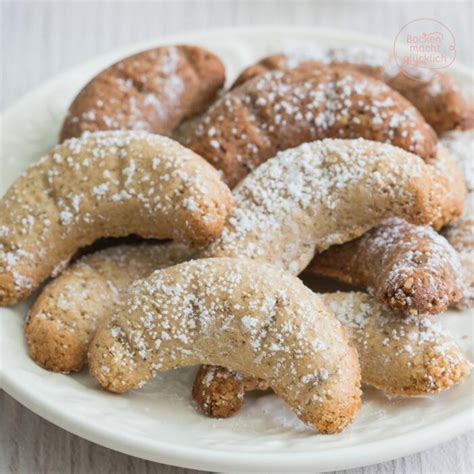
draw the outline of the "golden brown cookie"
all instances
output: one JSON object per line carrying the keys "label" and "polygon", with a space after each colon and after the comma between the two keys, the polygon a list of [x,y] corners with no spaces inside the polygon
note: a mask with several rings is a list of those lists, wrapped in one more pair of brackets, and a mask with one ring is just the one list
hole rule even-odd
{"label": "golden brown cookie", "polygon": [[[320,295],[321,299],[333,310],[336,316],[346,329],[352,345],[357,349],[361,367],[362,382],[382,390],[392,396],[415,396],[433,394],[449,388],[465,379],[470,374],[470,364],[452,337],[432,318],[410,316],[406,318],[398,318],[368,295],[363,293],[343,293],[339,292]],[[237,371],[215,366],[202,366],[197,375],[193,387],[193,397],[201,410],[209,416],[218,417],[230,417],[243,406],[245,391],[266,390],[270,386],[265,381],[246,376]]]}
{"label": "golden brown cookie", "polygon": [[116,237],[134,234],[147,238],[172,239],[193,245],[204,245],[221,234],[226,216],[231,206],[231,193],[220,179],[217,172],[202,158],[170,139],[144,132],[110,131],[85,135],[79,139],[71,139],[58,146],[32,166],[12,185],[0,202],[0,305],[11,305],[26,296],[47,277],[59,273],[78,249],[87,245],[102,237]]}
{"label": "golden brown cookie", "polygon": [[302,284],[298,279],[271,266],[250,261],[224,258],[195,260],[154,272],[151,276],[134,284],[125,301],[96,333],[89,350],[89,362],[91,373],[105,389],[116,392],[123,392],[139,387],[158,372],[189,365],[204,364],[225,365],[253,377],[264,379],[302,421],[323,433],[334,433],[343,430],[352,420],[360,405],[360,374],[355,351],[348,346],[346,336],[339,323],[326,308],[321,299]]}
{"label": "golden brown cookie", "polygon": [[447,205],[451,198],[448,180],[434,167],[424,163],[422,159],[399,148],[367,140],[338,140],[326,139],[281,152],[274,158],[263,164],[243,180],[233,193],[234,208],[227,221],[223,233],[200,255],[204,257],[245,257],[271,263],[296,275],[306,267],[314,255],[336,244],[344,243],[357,237],[389,217],[401,217],[415,224],[429,224],[448,214]]}
{"label": "golden brown cookie", "polygon": [[386,305],[393,310],[409,314],[436,314],[446,310],[450,305],[460,300],[463,292],[462,274],[459,256],[446,239],[427,226],[416,226],[408,223],[402,219],[393,218],[372,229],[357,239],[331,248],[313,258],[306,271],[316,275],[328,277],[367,290],[378,301]]}
{"label": "golden brown cookie", "polygon": [[193,251],[183,245],[175,243],[147,243],[114,246],[82,257],[69,267],[59,276],[46,286],[30,310],[26,324],[25,331],[30,355],[36,363],[49,370],[66,373],[81,370],[87,362],[87,350],[99,323],[112,309],[135,280],[146,277],[155,270],[182,262],[191,258]]}
{"label": "golden brown cookie", "polygon": [[431,70],[411,69],[408,74],[399,68],[395,61],[385,51],[375,48],[355,46],[344,48],[334,48],[326,50],[315,49],[307,51],[296,51],[272,55],[264,58],[244,70],[235,81],[233,87],[238,87],[247,81],[267,72],[276,70],[285,71],[296,69],[309,70],[331,66],[344,67],[367,75],[375,79],[382,81],[405,97],[419,110],[426,120],[438,134],[457,128],[468,129],[474,126],[473,104],[463,96],[460,85],[445,72]]}
{"label": "golden brown cookie", "polygon": [[132,130],[143,130],[168,136],[185,119],[205,109],[214,99],[224,83],[225,77],[224,66],[216,55],[198,46],[179,45],[181,46],[164,46],[145,51],[123,59],[109,67],[94,77],[79,93],[71,104],[60,134],[60,142],[72,137],[80,137],[84,131],[115,130],[121,129]]}
{"label": "golden brown cookie", "polygon": [[208,111],[183,125],[177,133],[178,139],[223,172],[225,180],[232,188],[253,169],[280,151],[322,138],[363,138],[395,145],[420,156],[428,162],[435,160],[437,136],[415,108],[404,98],[385,84],[355,71],[349,72],[342,68],[328,67],[310,70],[281,71],[269,72],[246,82],[241,86],[227,93],[211,106]]}
{"label": "golden brown cookie", "polygon": [[468,130],[466,131],[454,131],[444,135],[441,140],[442,144],[446,147],[453,158],[458,162],[462,169],[467,191],[466,202],[463,214],[459,220],[442,231],[448,240],[459,253],[461,259],[465,281],[465,287],[464,296],[459,302],[457,306],[462,309],[474,306],[474,130]]}

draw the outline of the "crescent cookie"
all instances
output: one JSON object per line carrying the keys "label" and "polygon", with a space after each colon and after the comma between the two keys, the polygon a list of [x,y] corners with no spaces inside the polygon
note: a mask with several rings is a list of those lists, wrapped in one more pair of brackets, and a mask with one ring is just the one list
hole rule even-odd
{"label": "crescent cookie", "polygon": [[355,240],[330,248],[324,252],[315,256],[305,271],[313,274],[328,277],[367,290],[378,301],[386,305],[393,310],[409,314],[436,314],[446,310],[448,306],[456,302],[461,298],[463,291],[462,271],[459,256],[446,239],[429,227],[412,225],[401,219],[392,217]]}
{"label": "crescent cookie", "polygon": [[178,243],[141,243],[115,246],[82,257],[64,270],[62,274],[46,286],[30,310],[25,328],[29,352],[33,360],[45,369],[64,373],[81,370],[87,362],[87,350],[100,321],[111,311],[111,307],[123,297],[123,293],[134,281],[147,276],[157,269],[183,262],[192,257],[192,251]]}
{"label": "crescent cookie", "polygon": [[0,201],[0,306],[13,304],[26,296],[47,277],[60,271],[77,250],[102,237],[117,237],[135,234],[140,236],[175,240],[195,245],[203,245],[214,239],[221,233],[231,202],[230,192],[220,179],[217,172],[203,159],[170,139],[144,132],[110,131],[84,135],[79,139],[71,139],[53,149],[25,172],[10,188]]}
{"label": "crescent cookie", "polygon": [[94,77],[79,93],[70,106],[60,134],[60,142],[72,137],[80,137],[84,131],[114,130],[121,129],[142,130],[165,135],[170,135],[174,128],[185,119],[205,109],[215,98],[224,83],[225,77],[224,66],[217,56],[201,47],[182,45],[160,47],[141,52],[123,59],[109,67]]}
{"label": "crescent cookie", "polygon": [[460,85],[445,72],[416,68],[412,68],[405,73],[406,68],[400,69],[396,62],[387,52],[376,48],[355,46],[344,48],[334,48],[326,50],[314,49],[276,54],[264,58],[244,70],[235,81],[232,87],[238,87],[247,81],[267,72],[276,70],[285,71],[296,69],[309,70],[330,66],[337,66],[360,72],[385,83],[410,101],[421,113],[426,120],[438,134],[457,128],[467,129],[474,126],[474,117],[472,105],[462,94]]}
{"label": "crescent cookie", "polygon": [[425,164],[421,158],[391,145],[364,140],[340,140],[326,139],[281,152],[274,158],[261,165],[242,181],[233,193],[234,208],[226,222],[223,233],[202,252],[201,257],[245,257],[271,263],[296,275],[306,267],[315,254],[323,251],[331,246],[352,240],[389,217],[398,216],[416,224],[428,224],[447,214],[445,201],[450,192],[448,182],[435,167]]}
{"label": "crescent cookie", "polygon": [[269,72],[246,82],[240,87],[230,91],[213,104],[205,113],[186,123],[177,132],[178,139],[223,172],[226,181],[232,188],[253,169],[280,151],[322,138],[364,138],[381,142],[388,142],[420,156],[427,161],[434,161],[436,154],[437,136],[415,108],[404,98],[383,83],[354,71],[328,67],[303,71]]}
{"label": "crescent cookie", "polygon": [[247,375],[265,380],[301,420],[323,433],[337,433],[347,426],[360,406],[360,374],[355,351],[349,347],[345,334],[339,322],[334,318],[318,296],[305,287],[300,280],[271,266],[250,261],[224,258],[195,260],[154,272],[151,276],[134,284],[126,300],[97,332],[89,348],[89,364],[91,372],[103,388],[116,392],[124,392],[139,387],[158,372],[191,365],[202,364],[226,365]]}
{"label": "crescent cookie", "polygon": [[439,219],[431,224],[434,229],[439,230],[443,227],[457,222],[464,211],[467,194],[467,189],[462,168],[457,162],[446,147],[439,143],[437,153],[437,158],[433,165],[440,173],[443,176],[447,179],[449,191],[444,208]]}
{"label": "crescent cookie", "polygon": [[465,287],[464,296],[457,305],[461,308],[468,308],[474,306],[474,129],[465,131],[453,131],[441,137],[441,141],[461,167],[462,169],[467,190],[466,202],[464,211],[461,217],[455,224],[444,229],[443,232],[447,239],[460,254],[465,280]]}
{"label": "crescent cookie", "polygon": [[[321,300],[333,310],[336,316],[346,329],[351,343],[357,350],[361,367],[362,382],[384,391],[391,396],[416,396],[432,394],[451,387],[466,378],[470,372],[470,364],[453,338],[431,317],[419,317],[398,318],[367,294],[355,292],[349,293],[338,292],[319,295]],[[269,389],[269,384],[263,380],[245,376],[237,371],[222,367],[202,366],[197,374],[193,388],[193,397],[201,410],[209,416],[218,417],[229,417],[240,409],[244,401],[245,391]]]}

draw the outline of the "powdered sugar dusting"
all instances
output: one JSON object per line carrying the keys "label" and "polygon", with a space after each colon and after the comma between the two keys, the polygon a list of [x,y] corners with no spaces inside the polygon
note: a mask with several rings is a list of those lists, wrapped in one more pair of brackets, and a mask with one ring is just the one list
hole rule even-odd
{"label": "powdered sugar dusting", "polygon": [[[454,158],[461,168],[467,188],[470,193],[474,193],[474,129],[469,130],[455,130],[447,133],[442,136],[440,141],[449,151],[452,158]],[[474,198],[471,194],[470,199]]]}
{"label": "powdered sugar dusting", "polygon": [[[79,246],[87,245],[99,237],[125,235],[132,233],[142,234],[145,220],[149,222],[146,236],[155,235],[160,238],[172,238],[184,240],[187,233],[194,240],[193,221],[200,220],[205,226],[211,226],[225,214],[226,202],[225,189],[215,171],[191,152],[170,139],[144,132],[110,131],[83,134],[79,139],[71,139],[58,146],[23,173],[22,177],[11,187],[1,202],[0,266],[13,275],[17,291],[30,289],[32,285],[32,270],[41,279],[45,278],[59,261],[67,261]],[[119,228],[125,200],[133,203],[134,210],[121,234]],[[163,233],[163,217],[180,215],[180,225],[172,225]],[[58,253],[58,241],[62,241],[60,253]]]}
{"label": "powdered sugar dusting", "polygon": [[351,293],[331,293],[322,295],[325,303],[331,308],[338,319],[348,331],[348,335],[359,353],[363,381],[393,393],[410,393],[410,389],[419,393],[434,392],[450,387],[469,373],[469,364],[456,342],[443,328],[438,320],[432,316],[410,316],[402,318],[392,313],[383,305],[378,303],[367,294],[353,292]]}
{"label": "powdered sugar dusting", "polygon": [[337,64],[344,63],[362,66],[369,66],[385,70],[387,74],[394,75],[398,73],[399,69],[396,63],[385,50],[367,46],[353,46],[341,48],[333,48],[325,49],[312,45],[305,47],[291,47],[283,48],[282,52],[287,58],[287,66],[290,68],[295,68],[307,61],[317,61],[326,64]]}
{"label": "powdered sugar dusting", "polygon": [[[463,379],[469,373],[469,364],[456,343],[435,318],[422,316],[403,318],[391,312],[368,295],[360,292],[338,292],[321,295],[321,299],[333,312],[345,328],[353,346],[357,349],[362,368],[362,381],[385,391],[391,395],[418,395],[432,393],[447,388]],[[204,366],[201,370],[201,379],[196,379],[194,389],[202,391],[203,398],[198,399],[201,403],[221,397],[223,404],[229,404],[232,397],[242,398],[244,390],[267,389],[268,385],[264,381],[242,376],[239,372],[231,371],[221,367]],[[323,368],[311,374],[304,375],[301,381],[306,384],[323,379],[328,375]],[[240,380],[242,384],[224,385],[223,381],[229,379]],[[205,381],[210,381],[206,386]],[[206,388],[199,386],[204,384]]]}
{"label": "powdered sugar dusting", "polygon": [[[273,267],[263,264],[258,266],[246,260],[222,259],[206,259],[182,264],[169,269],[156,272],[133,286],[128,301],[108,323],[110,334],[116,341],[109,349],[116,351],[114,360],[128,371],[133,366],[147,365],[153,373],[171,368],[203,362],[229,366],[241,371],[247,369],[279,386],[285,379],[290,399],[296,399],[304,393],[312,392],[312,403],[321,404],[330,393],[328,387],[341,377],[346,369],[343,355],[346,349],[339,323],[326,314],[317,297],[292,276],[276,271]],[[227,351],[229,337],[239,350]],[[213,375],[203,381],[205,385],[210,385]],[[122,329],[127,335],[123,338],[117,328]]]}
{"label": "powdered sugar dusting", "polygon": [[[421,159],[390,146],[362,140],[327,140],[307,144],[282,152],[262,165],[250,175],[233,191],[234,207],[223,233],[205,252],[205,256],[244,256],[271,262],[296,274],[306,266],[315,252],[320,252],[332,245],[346,241],[358,236],[387,216],[408,213],[414,199],[408,185],[412,178],[422,175],[424,164]],[[375,212],[353,213],[350,195],[361,199],[358,207]],[[387,209],[380,209],[378,202],[382,199],[389,204]]]}
{"label": "powdered sugar dusting", "polygon": [[362,45],[325,49],[314,46],[296,48],[292,47],[283,49],[284,57],[287,68],[292,69],[299,67],[306,62],[312,61],[327,65],[339,65],[352,66],[364,72],[371,71],[371,74],[383,81],[395,86],[404,82],[399,79],[405,74],[409,74],[409,76],[426,83],[422,90],[435,98],[443,92],[446,87],[456,87],[448,79],[441,80],[436,71],[405,65],[402,71],[393,56],[384,49]]}
{"label": "powdered sugar dusting", "polygon": [[461,169],[463,174],[467,190],[464,210],[462,215],[458,222],[444,230],[445,235],[449,241],[460,254],[465,282],[464,298],[457,304],[461,308],[470,307],[474,306],[474,130],[467,130],[463,131],[452,131],[442,136],[441,143],[446,147]]}
{"label": "powdered sugar dusting", "polygon": [[[100,129],[104,130],[115,129],[124,129],[142,131],[154,131],[158,128],[162,128],[169,132],[175,125],[175,116],[181,100],[185,92],[185,85],[179,71],[182,54],[177,46],[168,47],[156,48],[122,60],[101,73],[87,86],[89,94],[94,93],[94,98],[89,109],[76,114],[70,113],[67,118],[67,122],[81,126],[82,131]],[[108,81],[109,87],[95,87],[94,83],[98,84],[102,81]],[[171,123],[168,128],[167,124],[168,119]],[[85,100],[80,95],[79,100]]]}
{"label": "powdered sugar dusting", "polygon": [[[296,146],[302,143],[325,138],[366,138],[397,145],[428,160],[433,158],[436,136],[417,110],[384,83],[358,73],[336,68],[314,69],[316,70],[282,71],[270,71],[230,91],[211,106],[207,112],[184,127],[182,134],[183,142],[212,162],[218,168],[226,167],[230,161],[236,161],[248,171],[253,169],[261,162],[271,157],[275,151]],[[231,128],[234,123],[235,133]]]}
{"label": "powdered sugar dusting", "polygon": [[402,219],[392,218],[365,234],[356,241],[347,245],[353,245],[353,251],[360,263],[367,261],[366,271],[356,269],[356,273],[363,274],[360,283],[356,275],[354,284],[367,286],[369,292],[392,307],[416,315],[420,310],[424,312],[437,313],[445,310],[452,301],[459,298],[463,287],[461,266],[458,254],[445,238],[428,226],[413,226]]}

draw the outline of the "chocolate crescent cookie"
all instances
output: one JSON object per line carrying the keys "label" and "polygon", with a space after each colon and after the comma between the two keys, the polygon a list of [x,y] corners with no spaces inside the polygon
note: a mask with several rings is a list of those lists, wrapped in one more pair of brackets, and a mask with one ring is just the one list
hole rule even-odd
{"label": "chocolate crescent cookie", "polygon": [[305,271],[318,275],[324,276],[368,290],[376,299],[394,310],[410,314],[436,314],[446,310],[449,305],[458,301],[463,293],[462,271],[459,256],[446,239],[427,226],[416,226],[408,223],[402,219],[393,218],[372,229],[359,238],[341,245],[334,246],[322,253],[315,256]]}
{"label": "chocolate crescent cookie", "polygon": [[84,131],[113,130],[119,129],[142,130],[167,135],[183,120],[205,109],[214,99],[224,83],[225,77],[224,66],[218,57],[205,49],[195,46],[180,45],[159,47],[139,53],[121,60],[106,69],[93,78],[80,92],[71,104],[60,134],[60,143],[68,138],[81,136]]}
{"label": "chocolate crescent cookie", "polygon": [[233,187],[253,169],[280,151],[308,142],[325,138],[362,138],[392,144],[418,155],[428,162],[435,160],[437,140],[436,135],[417,110],[406,99],[383,83],[355,71],[349,72],[342,68],[327,68],[308,70],[297,70],[288,72],[274,71],[255,78],[226,94],[210,107],[208,111],[183,125],[177,132],[177,138],[223,172],[226,182]]}
{"label": "chocolate crescent cookie", "polygon": [[471,102],[464,98],[459,84],[447,74],[441,71],[414,69],[410,70],[408,74],[402,71],[395,61],[385,51],[374,48],[357,46],[346,48],[336,48],[327,50],[313,49],[306,51],[295,51],[284,54],[275,54],[264,58],[255,64],[248,67],[240,74],[232,86],[237,87],[247,81],[268,71],[297,69],[312,70],[329,65],[338,65],[360,72],[384,82],[409,100],[419,110],[426,120],[438,134],[457,128],[467,129],[474,127],[474,110]]}

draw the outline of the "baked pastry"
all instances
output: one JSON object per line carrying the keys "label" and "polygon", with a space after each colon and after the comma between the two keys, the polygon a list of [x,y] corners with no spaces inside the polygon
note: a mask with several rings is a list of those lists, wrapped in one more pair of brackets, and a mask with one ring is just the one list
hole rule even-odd
{"label": "baked pastry", "polygon": [[173,242],[167,243],[152,243],[145,242],[136,244],[118,245],[83,256],[66,269],[43,289],[30,311],[26,322],[25,331],[29,352],[33,360],[45,369],[66,373],[81,370],[87,362],[87,350],[98,325],[112,309],[114,305],[121,299],[128,288],[134,281],[147,276],[157,269],[180,263],[190,259],[193,253],[188,247]]}
{"label": "baked pastry", "polygon": [[201,257],[245,257],[271,263],[296,275],[306,267],[315,254],[323,251],[331,246],[352,240],[389,217],[401,217],[415,224],[430,224],[449,214],[447,204],[450,191],[448,182],[435,167],[425,164],[422,159],[394,146],[365,140],[340,140],[326,139],[281,152],[274,158],[263,164],[240,183],[233,193],[234,208],[226,222],[223,233],[201,253]]}
{"label": "baked pastry", "polygon": [[110,131],[84,135],[79,139],[71,139],[53,149],[25,172],[10,188],[0,202],[0,306],[11,305],[28,295],[48,276],[58,274],[77,250],[102,237],[118,237],[133,234],[150,238],[172,239],[192,245],[204,245],[215,238],[221,233],[231,202],[230,192],[220,179],[217,172],[203,159],[170,139],[144,132]]}
{"label": "baked pastry", "polygon": [[203,110],[214,100],[225,81],[225,67],[216,55],[198,46],[179,45],[159,47],[138,53],[123,59],[96,75],[79,93],[70,106],[60,134],[60,142],[72,137],[79,137],[86,131],[113,130],[122,129],[147,131],[164,135],[170,135],[174,128],[185,119]]}
{"label": "baked pastry", "polygon": [[449,191],[440,219],[431,224],[433,228],[439,231],[444,226],[456,223],[464,211],[467,192],[462,168],[453,157],[449,150],[440,143],[437,152],[437,158],[432,165],[447,179]]}
{"label": "baked pastry", "polygon": [[245,257],[271,263],[296,275],[305,268],[315,253],[322,252],[337,242],[343,243],[361,235],[390,216],[403,217],[417,224],[438,222],[450,214],[447,203],[453,203],[449,178],[445,178],[436,167],[425,164],[421,158],[390,145],[364,140],[338,140],[326,139],[281,152],[274,158],[263,164],[240,183],[233,193],[234,208],[220,237],[201,253],[201,257]]}
{"label": "baked pastry", "polygon": [[322,303],[320,298],[303,285],[298,279],[271,266],[250,261],[224,258],[195,260],[154,272],[151,276],[134,284],[126,300],[97,332],[89,348],[90,371],[104,389],[121,393],[141,386],[157,372],[202,363],[228,366],[245,374],[266,380],[272,388],[290,407],[301,420],[323,433],[337,433],[347,426],[360,406],[360,374],[355,351],[348,346],[346,337],[339,323]]}
{"label": "baked pastry", "polygon": [[450,153],[457,161],[462,168],[467,190],[466,202],[463,214],[457,222],[443,230],[444,234],[453,247],[458,251],[461,259],[465,281],[465,285],[464,296],[457,305],[460,309],[474,307],[474,129],[465,131],[453,131],[443,136],[441,140],[443,145],[448,149]]}
{"label": "baked pastry", "polygon": [[385,51],[375,48],[355,46],[343,48],[333,48],[326,50],[316,48],[304,51],[290,51],[286,53],[275,54],[264,58],[244,70],[235,81],[233,87],[238,87],[247,81],[267,72],[276,70],[285,71],[296,69],[311,70],[335,65],[365,74],[375,79],[382,81],[408,99],[421,113],[438,134],[457,128],[467,129],[474,127],[474,119],[473,106],[463,95],[459,84],[445,72],[411,67],[407,74],[406,68],[401,70],[394,59]]}
{"label": "baked pastry", "polygon": [[386,305],[393,310],[409,314],[435,314],[445,311],[450,305],[460,300],[463,292],[463,281],[459,255],[444,238],[428,226],[416,226],[408,223],[402,219],[392,217],[355,240],[330,248],[324,252],[316,255],[305,270],[310,273],[331,278],[367,290],[378,301]]}
{"label": "baked pastry", "polygon": [[192,390],[192,396],[196,404],[198,409],[208,416],[215,418],[227,418],[232,416],[240,410],[245,401],[245,393],[255,391],[270,391],[270,386],[265,380],[247,376],[245,376],[240,372],[220,366],[206,365],[201,365],[195,377]]}
{"label": "baked pastry", "polygon": [[[382,390],[391,396],[415,396],[431,394],[447,389],[460,382],[470,374],[470,364],[452,337],[432,318],[410,316],[406,318],[398,318],[367,294],[355,292],[351,293],[338,292],[320,295],[321,300],[333,310],[336,316],[346,329],[351,343],[357,350],[359,357],[363,382]],[[249,377],[237,371],[215,366],[202,366],[196,376],[193,388],[193,397],[201,410],[209,416],[218,417],[229,417],[239,410],[244,402],[245,391],[269,389],[269,384],[265,380]]]}
{"label": "baked pastry", "polygon": [[281,71],[269,72],[246,82],[242,86],[228,92],[211,106],[208,111],[184,124],[176,134],[178,140],[202,156],[222,172],[227,183],[233,187],[253,169],[280,151],[322,138],[364,138],[376,141],[390,143],[420,156],[429,163],[435,159],[437,139],[436,135],[417,110],[404,98],[385,84],[355,71],[349,72],[343,68],[328,67],[309,70]]}

